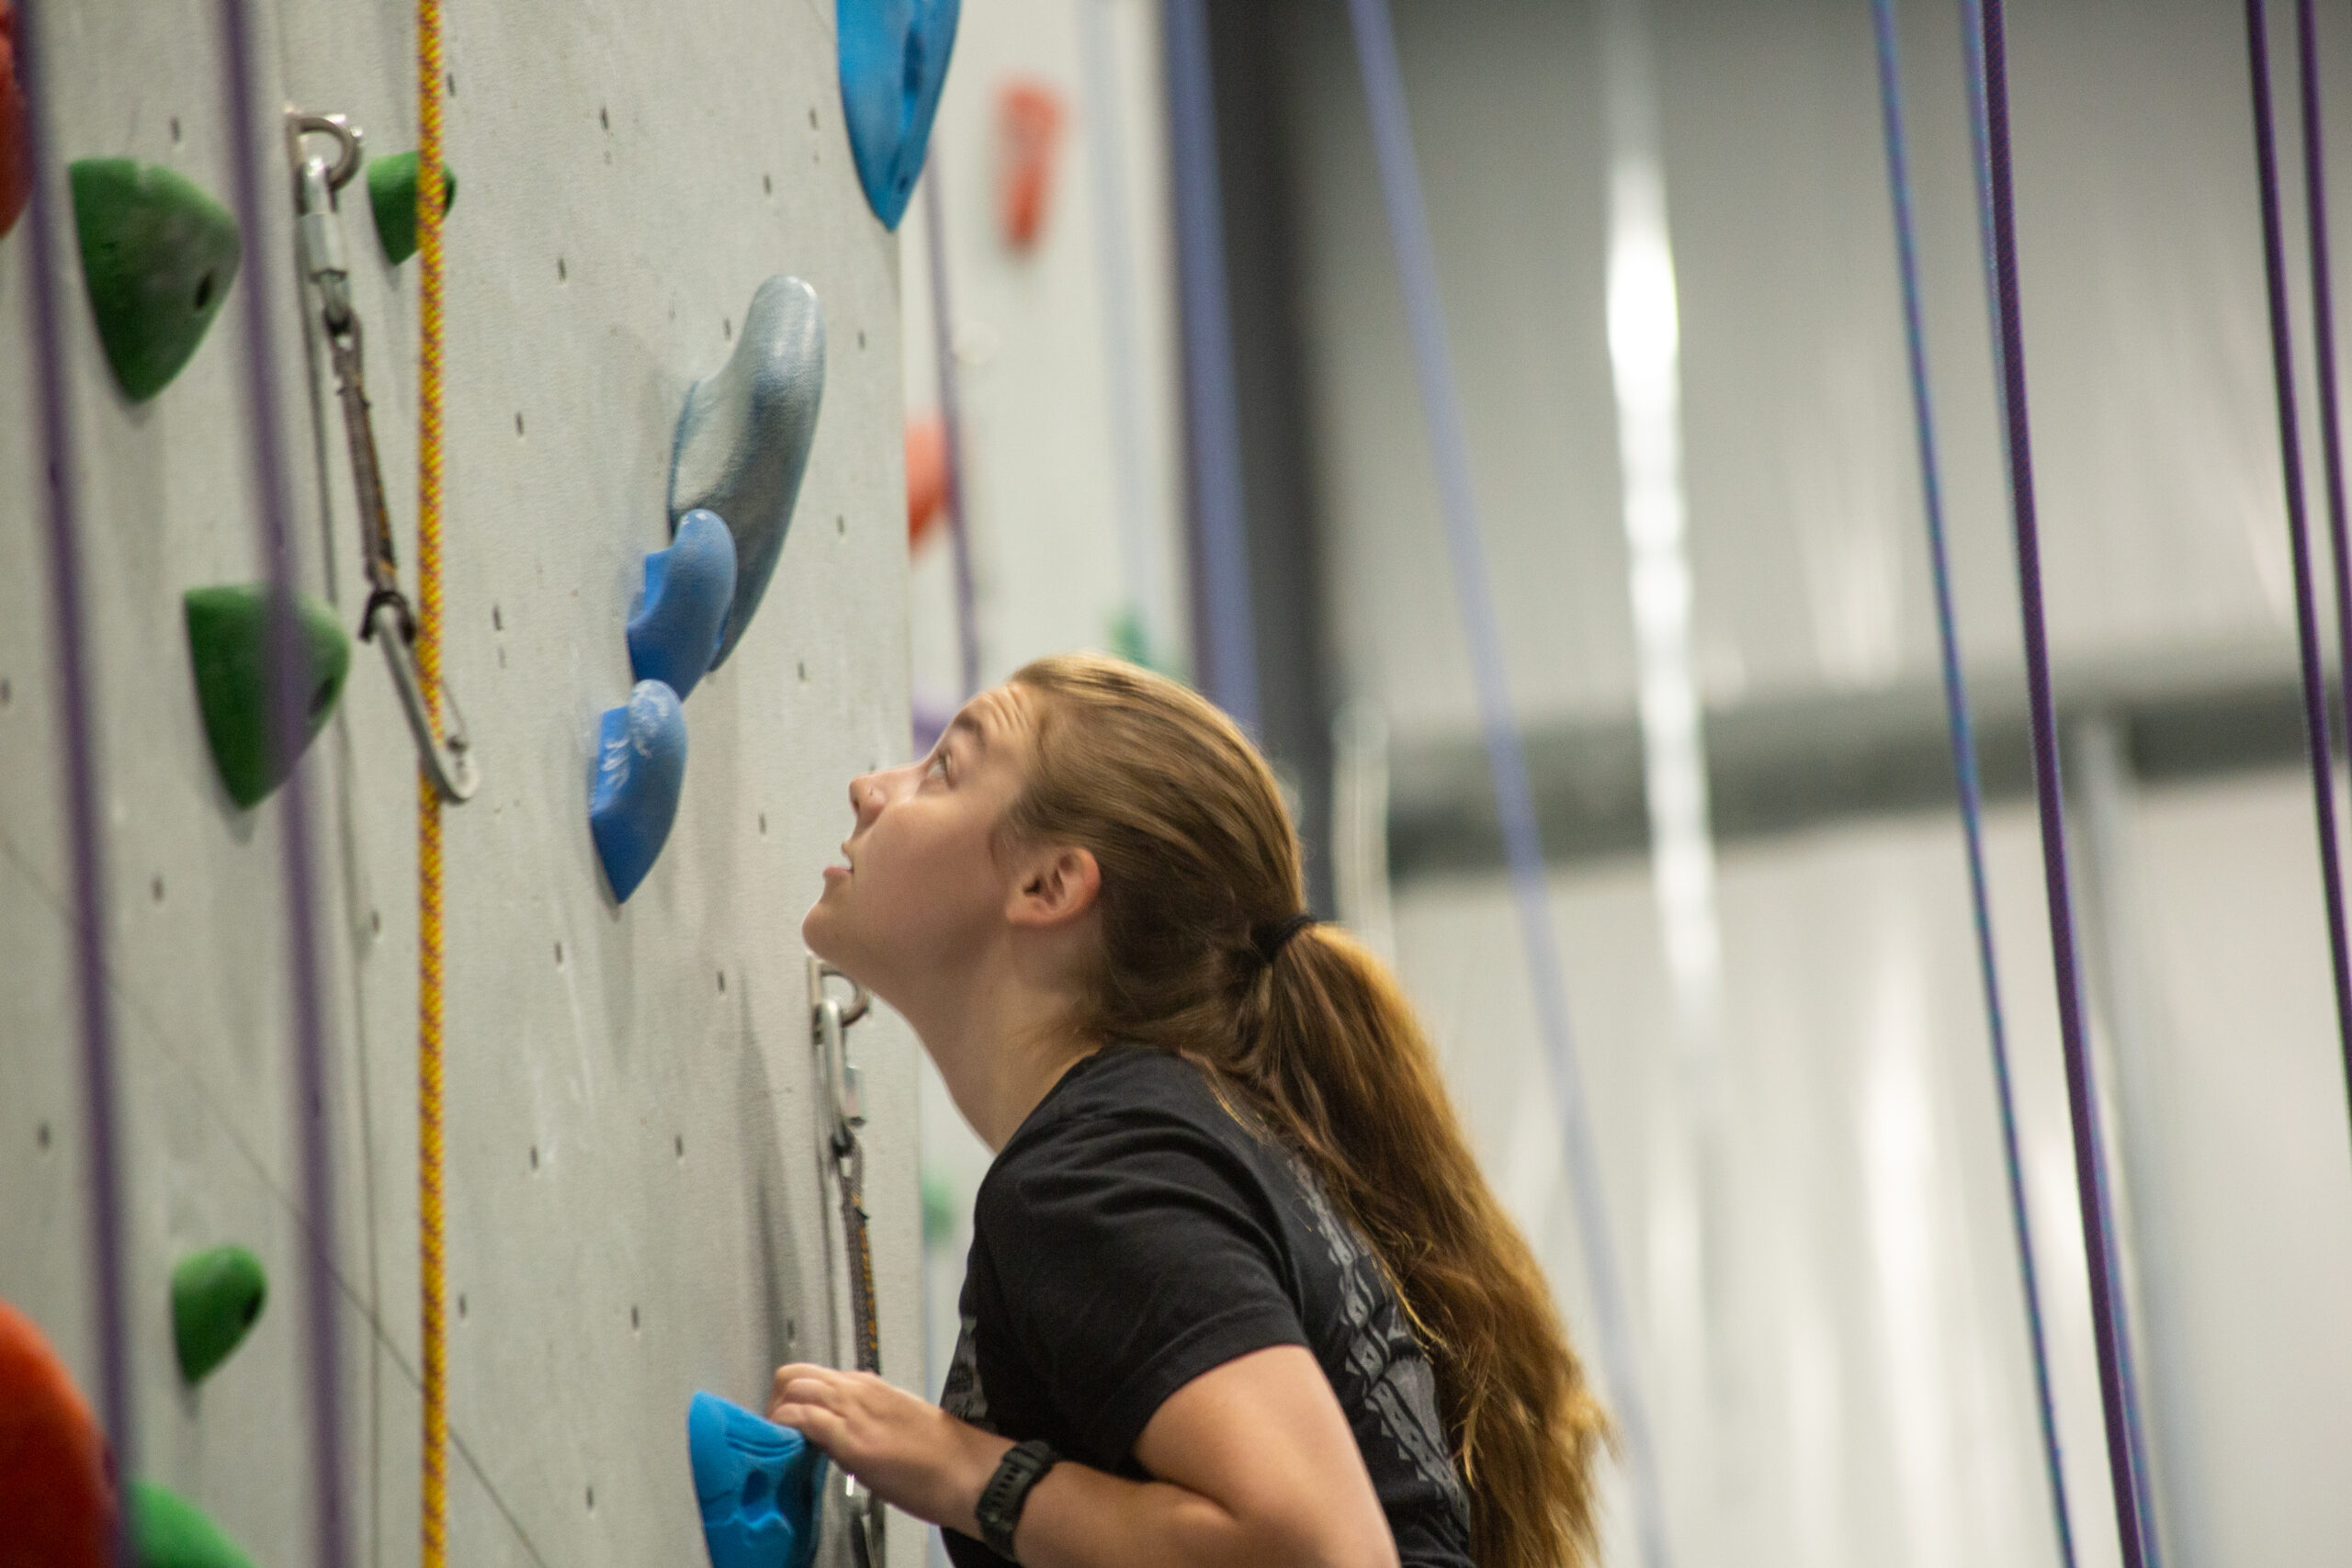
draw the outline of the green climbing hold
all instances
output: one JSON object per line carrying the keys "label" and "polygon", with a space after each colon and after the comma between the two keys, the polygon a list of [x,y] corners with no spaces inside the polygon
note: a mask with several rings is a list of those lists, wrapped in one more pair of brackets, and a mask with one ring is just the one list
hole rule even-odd
{"label": "green climbing hold", "polygon": [[[396,265],[409,259],[418,249],[416,212],[419,154],[413,152],[370,160],[366,166],[366,177],[378,235],[388,262]],[[458,180],[446,162],[443,165],[443,212],[445,217],[454,205]]]}
{"label": "green climbing hold", "polygon": [[952,1239],[957,1224],[959,1205],[955,1187],[946,1177],[934,1169],[924,1168],[919,1178],[922,1240],[926,1248],[944,1246]]}
{"label": "green climbing hold", "polygon": [[[301,753],[276,756],[269,733],[268,671],[270,588],[266,584],[216,586],[188,590],[184,599],[191,656],[206,732],[221,781],[240,807],[256,806],[289,776]],[[307,694],[301,745],[305,749],[330,716],[348,670],[351,641],[326,604],[299,591],[294,594],[300,646],[304,660],[300,687]]]}
{"label": "green climbing hold", "polygon": [[267,1282],[262,1265],[253,1253],[236,1245],[223,1245],[188,1255],[175,1267],[172,1278],[172,1300],[175,1346],[183,1375],[189,1383],[199,1382],[232,1352],[259,1317],[266,1299]]}
{"label": "green climbing hold", "polygon": [[194,355],[239,269],[241,244],[237,221],[218,201],[172,169],[119,158],[77,160],[69,171],[85,281],[104,350],[122,390],[132,401],[145,401],[166,386]]}
{"label": "green climbing hold", "polygon": [[254,1568],[251,1560],[199,1509],[159,1483],[141,1479],[130,1483],[133,1546],[139,1568]]}

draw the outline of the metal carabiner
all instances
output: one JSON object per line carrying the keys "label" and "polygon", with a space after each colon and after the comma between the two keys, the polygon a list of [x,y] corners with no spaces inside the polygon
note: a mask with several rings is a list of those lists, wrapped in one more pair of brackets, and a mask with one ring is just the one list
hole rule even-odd
{"label": "metal carabiner", "polygon": [[[854,978],[812,955],[807,961],[812,1011],[812,1043],[820,1056],[819,1066],[827,1100],[830,1139],[837,1158],[845,1157],[854,1147],[855,1133],[864,1126],[862,1071],[847,1053],[846,1029],[867,1014],[871,1005],[870,992]],[[849,1007],[827,991],[828,978],[845,979],[853,989]]]}
{"label": "metal carabiner", "polygon": [[460,805],[476,794],[480,776],[471,756],[463,714],[447,680],[436,682],[448,721],[437,730],[425,697],[423,678],[413,649],[413,624],[407,617],[406,603],[396,596],[379,595],[371,601],[368,629],[381,645],[416,748],[422,768],[443,801]]}
{"label": "metal carabiner", "polygon": [[[370,592],[361,620],[361,639],[380,641],[424,773],[442,800],[455,805],[471,798],[479,784],[461,711],[447,681],[435,682],[450,722],[438,726],[414,650],[415,619],[399,583],[390,522],[365,389],[362,329],[350,293],[348,262],[337,209],[337,193],[356,176],[362,165],[362,133],[340,114],[321,115],[288,106],[285,129],[298,220],[298,252],[303,276],[317,290],[344,415]],[[335,157],[304,156],[306,137],[327,136],[335,143]]]}
{"label": "metal carabiner", "polygon": [[[346,254],[337,212],[336,194],[356,175],[363,163],[362,134],[342,115],[318,115],[289,107],[286,115],[286,134],[295,186],[298,252],[305,276],[320,288],[326,324],[331,334],[344,333],[353,320]],[[337,144],[335,160],[303,156],[304,138],[314,135],[330,136]]]}

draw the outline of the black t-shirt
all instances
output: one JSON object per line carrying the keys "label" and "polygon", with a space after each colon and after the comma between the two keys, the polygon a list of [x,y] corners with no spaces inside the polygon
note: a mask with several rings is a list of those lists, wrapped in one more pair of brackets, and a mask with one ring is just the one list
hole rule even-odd
{"label": "black t-shirt", "polygon": [[[1366,1243],[1334,1210],[1306,1166],[1230,1114],[1197,1066],[1159,1050],[1114,1046],[1081,1061],[1066,1073],[999,1154],[978,1190],[956,1350],[941,1401],[947,1412],[1010,1438],[1044,1438],[1061,1455],[1114,1474],[1144,1480],[1133,1446],[1161,1402],[1197,1376],[1242,1355],[1276,1345],[1303,1345],[1317,1356],[1350,1423],[1406,1568],[1471,1568],[1467,1502],[1438,1416],[1433,1371]],[[1003,1562],[981,1543],[950,1530],[944,1537],[956,1568],[998,1568]]]}

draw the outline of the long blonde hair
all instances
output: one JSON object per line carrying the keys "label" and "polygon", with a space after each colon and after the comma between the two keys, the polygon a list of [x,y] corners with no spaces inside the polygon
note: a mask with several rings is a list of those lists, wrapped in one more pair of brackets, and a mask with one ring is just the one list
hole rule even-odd
{"label": "long blonde hair", "polygon": [[1038,660],[1012,678],[1041,700],[1032,774],[1000,830],[1017,841],[1067,842],[1089,849],[1100,865],[1102,951],[1085,1028],[1098,1036],[1159,1047],[1192,1059],[1307,1162],[1375,1251],[1432,1361],[1448,1441],[1471,1498],[1473,1553],[1481,1568],[1559,1568],[1589,1561],[1595,1531],[1591,1468],[1608,1425],[1568,1342],[1532,1251],[1487,1187],[1462,1133],[1426,1037],[1392,974],[1355,940],[1328,924],[1300,930],[1268,964],[1259,950],[1305,902],[1300,846],[1268,765],[1229,718],[1182,685],[1114,660],[1075,654]]}

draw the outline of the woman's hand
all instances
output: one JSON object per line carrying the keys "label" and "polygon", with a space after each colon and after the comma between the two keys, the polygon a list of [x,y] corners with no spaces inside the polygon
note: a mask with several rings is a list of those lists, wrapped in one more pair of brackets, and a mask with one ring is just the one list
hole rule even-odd
{"label": "woman's hand", "polygon": [[767,1418],[800,1432],[882,1500],[926,1521],[978,1537],[976,1507],[979,1494],[1012,1443],[949,1416],[936,1405],[892,1386],[873,1374],[793,1363],[776,1371]]}

